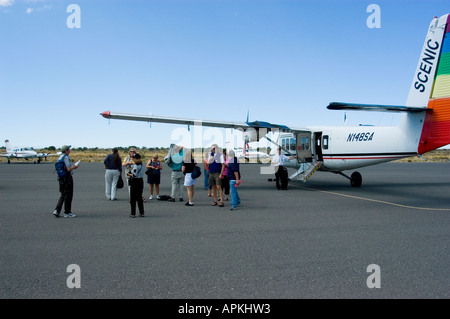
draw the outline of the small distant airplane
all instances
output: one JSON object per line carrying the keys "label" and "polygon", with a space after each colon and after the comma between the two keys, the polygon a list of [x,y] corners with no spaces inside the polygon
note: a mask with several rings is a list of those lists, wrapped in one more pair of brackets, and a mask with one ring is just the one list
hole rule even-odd
{"label": "small distant airplane", "polygon": [[244,147],[245,148],[239,148],[235,149],[235,155],[238,159],[243,160],[248,162],[252,162],[263,163],[270,162],[271,158],[271,156],[270,155],[260,151],[255,150],[249,147],[247,143],[246,143]]}
{"label": "small distant airplane", "polygon": [[33,163],[40,163],[42,157],[45,161],[48,156],[59,156],[61,152],[55,153],[57,154],[38,153],[35,151],[30,147],[11,147],[10,145],[10,141],[5,139],[6,153],[4,153],[0,154],[0,157],[6,157],[6,160],[9,165],[10,163],[10,159],[26,159],[24,160],[35,159]]}
{"label": "small distant airplane", "polygon": [[[391,161],[407,157],[419,155],[450,144],[450,13],[439,18],[434,16],[429,26],[428,30],[406,103],[402,106],[363,104],[332,102],[326,107],[331,110],[401,112],[403,116],[399,126],[385,127],[368,126],[316,127],[295,128],[261,121],[231,122],[147,115],[120,113],[108,111],[101,113],[104,118],[111,119],[207,126],[237,129],[242,131],[245,144],[264,138],[277,145],[287,154],[298,155],[285,166],[297,169],[295,173],[290,176],[291,180],[295,178],[304,182],[316,171],[332,172],[348,178],[352,187],[361,187],[362,179],[360,172],[354,172],[348,177],[343,171]],[[268,132],[279,134],[278,143],[271,141]]]}

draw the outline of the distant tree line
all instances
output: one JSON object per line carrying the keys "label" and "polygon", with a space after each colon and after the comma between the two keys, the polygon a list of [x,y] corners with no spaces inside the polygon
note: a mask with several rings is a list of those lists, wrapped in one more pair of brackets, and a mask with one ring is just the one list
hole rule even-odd
{"label": "distant tree line", "polygon": [[[126,147],[120,146],[122,147],[116,147],[119,151],[124,152],[128,152],[129,148],[134,148],[138,150],[149,151],[155,151],[168,150],[168,148],[154,147],[148,147],[142,146],[144,147],[130,146]],[[80,147],[76,148],[72,147],[72,150],[81,151],[96,151],[100,150],[102,151],[106,150],[110,150],[115,147],[108,148],[104,148],[94,147],[90,148],[86,147]],[[46,149],[52,151],[56,151],[60,149],[53,146],[49,146],[45,148],[42,149]]]}

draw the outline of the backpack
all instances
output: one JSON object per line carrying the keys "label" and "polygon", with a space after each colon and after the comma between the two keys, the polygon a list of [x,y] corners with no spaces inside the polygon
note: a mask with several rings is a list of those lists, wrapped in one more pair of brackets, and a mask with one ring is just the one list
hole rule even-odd
{"label": "backpack", "polygon": [[65,178],[67,173],[66,166],[64,160],[67,155],[63,155],[60,159],[59,158],[55,164],[55,169],[57,173],[59,178]]}
{"label": "backpack", "polygon": [[170,167],[172,167],[173,163],[171,156],[173,147],[175,146],[175,144],[171,144],[169,148],[168,152],[164,159],[164,163]]}

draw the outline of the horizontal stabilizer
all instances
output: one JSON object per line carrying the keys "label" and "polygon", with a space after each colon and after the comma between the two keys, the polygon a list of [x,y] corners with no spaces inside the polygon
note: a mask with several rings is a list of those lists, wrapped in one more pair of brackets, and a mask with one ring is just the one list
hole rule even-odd
{"label": "horizontal stabilizer", "polygon": [[422,112],[427,110],[427,106],[419,107],[398,106],[392,105],[386,105],[364,104],[347,103],[337,102],[331,102],[327,107],[328,109],[333,110],[344,110],[367,111],[390,112]]}

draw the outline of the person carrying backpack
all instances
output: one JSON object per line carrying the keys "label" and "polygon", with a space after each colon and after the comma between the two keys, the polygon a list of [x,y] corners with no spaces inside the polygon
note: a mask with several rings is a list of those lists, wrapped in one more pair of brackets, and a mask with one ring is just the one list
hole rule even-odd
{"label": "person carrying backpack", "polygon": [[[59,190],[61,194],[53,214],[56,217],[60,217],[60,213],[64,203],[64,217],[75,217],[76,215],[72,213],[71,206],[72,206],[73,192],[74,187],[72,175],[72,171],[78,168],[77,164],[72,164],[69,156],[70,152],[71,145],[64,145],[61,149],[61,155],[58,159],[57,165],[56,165],[58,173]],[[58,172],[59,162],[64,169],[64,170]]]}

